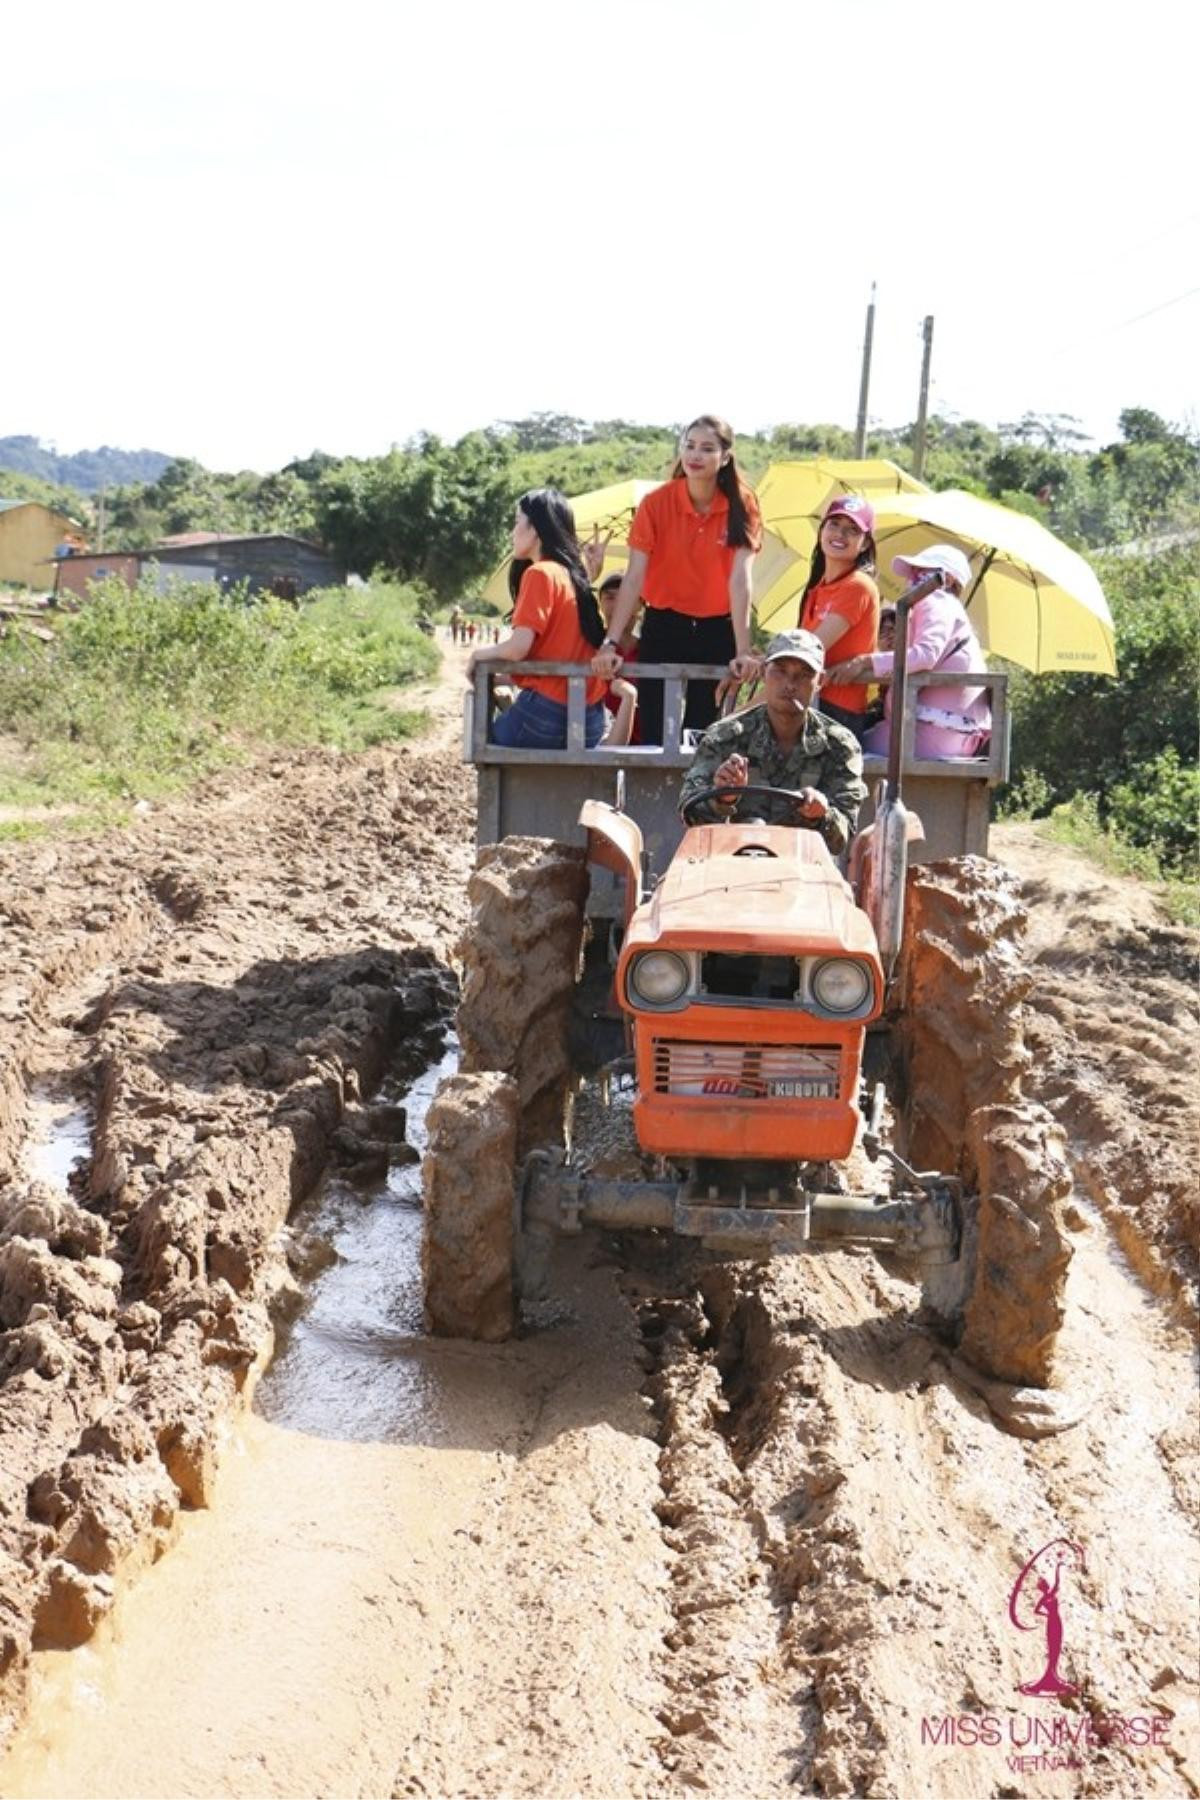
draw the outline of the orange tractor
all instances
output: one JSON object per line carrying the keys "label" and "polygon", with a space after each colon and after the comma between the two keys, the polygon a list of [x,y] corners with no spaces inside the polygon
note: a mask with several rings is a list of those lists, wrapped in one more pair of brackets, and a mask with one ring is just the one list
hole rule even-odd
{"label": "orange tractor", "polygon": [[[518,1291],[538,1244],[557,1232],[648,1230],[698,1242],[714,1254],[753,1257],[864,1246],[907,1260],[940,1320],[990,1372],[1012,1382],[1045,1381],[1059,1317],[1042,1303],[1040,1282],[1016,1266],[1004,1235],[1015,1211],[1046,1259],[1067,1261],[1053,1213],[1064,1186],[1052,1125],[1021,1100],[1019,913],[1010,876],[985,860],[987,787],[1005,775],[1003,679],[992,680],[996,748],[968,766],[927,765],[914,758],[900,667],[891,769],[844,874],[816,832],[758,823],[679,823],[677,786],[691,753],[680,725],[686,676],[712,672],[668,668],[664,747],[582,751],[582,691],[575,697],[578,748],[556,753],[505,750],[486,744],[487,668],[479,670],[471,751],[481,770],[481,851],[471,886],[473,923],[462,944],[461,1072],[445,1081],[429,1112],[424,1259],[427,1322],[438,1333],[496,1339],[516,1328]],[[906,772],[940,843],[931,843],[900,794]],[[579,791],[615,764],[616,805]],[[571,1108],[584,1081],[583,1127]],[[756,789],[738,790],[752,812]]]}

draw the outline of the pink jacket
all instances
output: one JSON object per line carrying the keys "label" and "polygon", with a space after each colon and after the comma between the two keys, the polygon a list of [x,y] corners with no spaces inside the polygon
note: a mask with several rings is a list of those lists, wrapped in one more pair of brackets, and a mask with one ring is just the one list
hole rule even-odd
{"label": "pink jacket", "polygon": [[[914,605],[909,616],[907,666],[909,674],[934,670],[984,675],[988,667],[981,647],[959,598],[943,588]],[[986,691],[975,685],[923,687],[916,708],[917,720],[971,733],[990,731],[991,714]],[[894,659],[891,652],[873,654],[870,659],[875,676],[891,676]],[[891,717],[892,687],[887,686],[884,717]]]}

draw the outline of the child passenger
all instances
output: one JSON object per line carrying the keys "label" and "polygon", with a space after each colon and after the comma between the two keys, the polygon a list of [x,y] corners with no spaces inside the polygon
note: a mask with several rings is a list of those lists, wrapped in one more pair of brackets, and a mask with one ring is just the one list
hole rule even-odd
{"label": "child passenger", "polygon": [[[609,684],[603,702],[609,714],[608,727],[603,742],[608,747],[621,747],[642,741],[637,715],[638,691],[633,682],[618,675]],[[613,614],[622,579],[620,574],[612,573],[601,583],[597,596],[606,631],[611,630]],[[624,669],[637,660],[639,647],[638,641],[631,626],[622,634],[619,646]]]}

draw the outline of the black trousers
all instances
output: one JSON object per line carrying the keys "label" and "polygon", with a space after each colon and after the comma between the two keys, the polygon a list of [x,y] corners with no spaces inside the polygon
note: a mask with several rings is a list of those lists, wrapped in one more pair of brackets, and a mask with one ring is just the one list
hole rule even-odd
{"label": "black trousers", "polygon": [[[643,617],[638,662],[726,664],[735,653],[736,644],[730,615],[698,618],[669,609],[647,607]],[[663,743],[664,683],[638,678],[639,712],[643,744]],[[683,727],[702,730],[715,721],[718,711],[713,682],[690,681],[687,686]]]}
{"label": "black trousers", "polygon": [[829,702],[818,696],[816,704],[818,710],[826,717],[848,729],[860,743],[868,724],[875,722],[873,717],[869,720],[864,712],[856,713]]}

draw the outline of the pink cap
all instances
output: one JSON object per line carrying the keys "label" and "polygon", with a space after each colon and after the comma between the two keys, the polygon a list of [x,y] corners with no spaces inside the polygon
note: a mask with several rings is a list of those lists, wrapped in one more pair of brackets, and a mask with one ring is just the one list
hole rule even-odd
{"label": "pink cap", "polygon": [[858,526],[865,534],[870,534],[874,531],[875,517],[874,509],[866,499],[859,495],[849,494],[836,498],[828,504],[824,516],[824,521],[839,516],[845,516]]}

